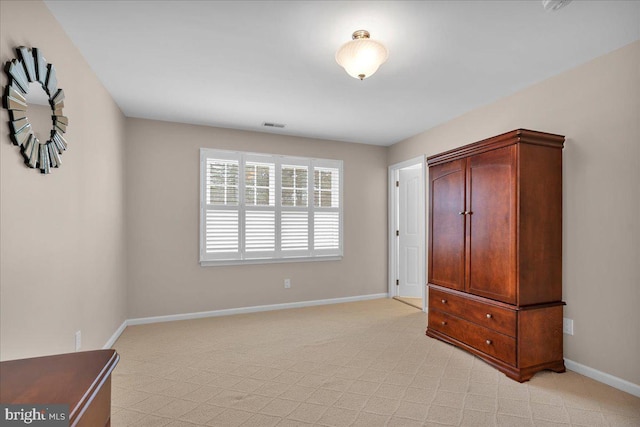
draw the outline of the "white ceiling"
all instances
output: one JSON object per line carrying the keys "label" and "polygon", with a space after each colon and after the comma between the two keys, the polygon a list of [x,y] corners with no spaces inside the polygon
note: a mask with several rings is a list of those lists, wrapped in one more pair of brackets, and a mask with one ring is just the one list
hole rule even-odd
{"label": "white ceiling", "polygon": [[[264,1],[74,1],[46,0],[47,5],[127,116],[380,145],[390,145],[627,44],[640,38],[640,1],[574,1],[558,12],[545,12],[540,1]],[[335,51],[358,29],[365,29],[389,48],[389,60],[371,77],[361,82],[349,76],[334,60]],[[268,129],[261,126],[264,121],[287,124],[283,130]],[[60,76],[60,85],[64,88],[64,76]]]}

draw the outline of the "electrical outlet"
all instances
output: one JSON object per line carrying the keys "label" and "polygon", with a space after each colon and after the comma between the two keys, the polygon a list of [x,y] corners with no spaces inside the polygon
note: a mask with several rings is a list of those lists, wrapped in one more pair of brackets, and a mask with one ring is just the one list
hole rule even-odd
{"label": "electrical outlet", "polygon": [[572,335],[574,334],[573,323],[573,319],[565,318],[563,318],[563,333],[568,335]]}
{"label": "electrical outlet", "polygon": [[288,289],[291,288],[291,280],[289,279],[285,279],[284,282],[284,288]]}
{"label": "electrical outlet", "polygon": [[75,351],[79,351],[81,347],[81,331],[76,331],[75,336]]}

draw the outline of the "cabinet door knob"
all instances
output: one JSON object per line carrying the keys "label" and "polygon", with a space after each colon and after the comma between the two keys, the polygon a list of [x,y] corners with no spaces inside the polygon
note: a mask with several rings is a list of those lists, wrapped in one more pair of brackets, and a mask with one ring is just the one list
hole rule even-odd
{"label": "cabinet door knob", "polygon": [[486,344],[489,345],[493,344],[492,343],[492,341],[490,340],[486,340]]}
{"label": "cabinet door knob", "polygon": [[444,305],[445,303],[446,305],[447,301],[446,299],[442,299],[441,301]]}
{"label": "cabinet door knob", "polygon": [[464,215],[467,213],[463,211],[461,211],[460,210],[459,215]]}
{"label": "cabinet door knob", "polygon": [[447,324],[447,322],[446,321],[442,321],[441,323],[443,326]]}
{"label": "cabinet door knob", "polygon": [[490,319],[491,318],[493,317],[492,314],[488,313],[486,314],[486,318]]}

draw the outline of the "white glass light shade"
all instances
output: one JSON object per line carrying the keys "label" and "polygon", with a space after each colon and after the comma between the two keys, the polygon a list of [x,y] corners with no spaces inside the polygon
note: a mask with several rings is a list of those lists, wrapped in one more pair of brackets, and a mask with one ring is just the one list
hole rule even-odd
{"label": "white glass light shade", "polygon": [[377,41],[366,38],[357,38],[342,45],[336,54],[336,62],[343,67],[347,73],[355,78],[362,80],[374,74],[382,63],[386,61],[388,57],[388,52],[384,45]]}

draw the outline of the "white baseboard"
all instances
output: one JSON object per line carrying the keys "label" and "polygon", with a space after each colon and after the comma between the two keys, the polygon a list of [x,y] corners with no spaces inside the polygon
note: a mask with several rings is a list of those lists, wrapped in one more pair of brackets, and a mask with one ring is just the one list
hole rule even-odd
{"label": "white baseboard", "polygon": [[122,322],[122,323],[109,339],[103,347],[103,349],[107,349],[111,348],[116,341],[124,331],[125,329],[128,325],[128,320],[126,320]]}
{"label": "white baseboard", "polygon": [[232,315],[295,308],[351,302],[362,301],[389,297],[387,293],[380,293],[378,294],[373,294],[338,298],[297,302],[255,306],[227,309],[170,315],[148,317],[129,319],[126,321],[127,325],[137,325],[180,320],[184,320]]}
{"label": "white baseboard", "polygon": [[640,397],[640,385],[636,384],[581,364],[566,358],[564,359],[566,368],[570,370],[605,384],[638,397]]}

